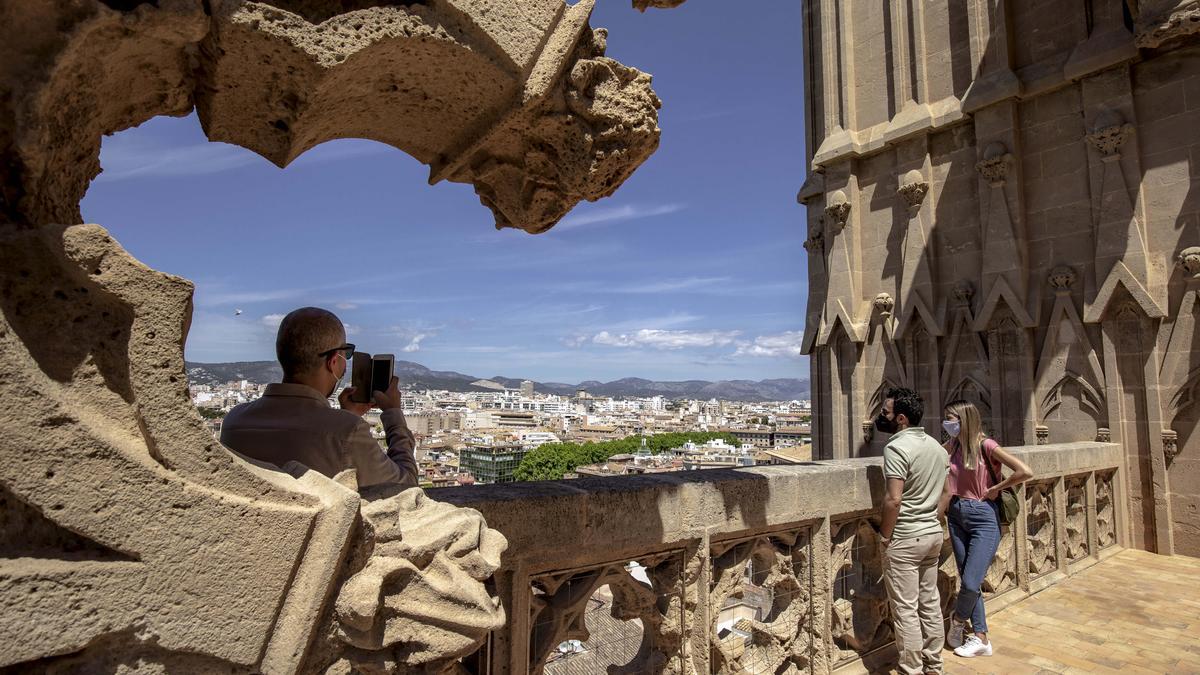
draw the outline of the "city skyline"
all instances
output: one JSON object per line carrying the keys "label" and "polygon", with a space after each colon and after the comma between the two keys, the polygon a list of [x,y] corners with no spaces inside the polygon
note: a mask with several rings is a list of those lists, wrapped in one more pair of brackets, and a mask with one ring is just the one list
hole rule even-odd
{"label": "city skyline", "polygon": [[491,217],[466,184],[426,185],[427,169],[400,151],[369,141],[343,139],[314,148],[282,171],[245,149],[206,141],[195,117],[159,118],[105,140],[101,173],[82,204],[85,220],[106,226],[138,258],[157,269],[184,276],[197,283],[187,358],[199,362],[271,360],[276,323],[287,310],[310,303],[339,313],[353,341],[367,351],[393,353],[442,371],[518,373],[536,380],[563,382],[641,377],[655,380],[808,378],[807,362],[799,353],[807,289],[803,213],[794,196],[804,175],[800,8],[766,5],[752,17],[696,2],[671,14],[635,12],[623,3],[601,3],[591,25],[611,28],[608,55],[653,74],[662,105],[662,147],[613,197],[580,205],[547,235],[492,230]]}

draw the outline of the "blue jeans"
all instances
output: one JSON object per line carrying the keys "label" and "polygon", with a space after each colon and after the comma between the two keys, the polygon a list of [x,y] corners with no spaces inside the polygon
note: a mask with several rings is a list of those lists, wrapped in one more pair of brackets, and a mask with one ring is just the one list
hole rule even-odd
{"label": "blue jeans", "polygon": [[980,633],[987,632],[986,618],[981,590],[982,582],[997,551],[1000,540],[999,507],[997,502],[960,499],[956,498],[949,507],[948,518],[951,541],[960,578],[960,587],[954,612],[956,618],[970,618],[973,631]]}

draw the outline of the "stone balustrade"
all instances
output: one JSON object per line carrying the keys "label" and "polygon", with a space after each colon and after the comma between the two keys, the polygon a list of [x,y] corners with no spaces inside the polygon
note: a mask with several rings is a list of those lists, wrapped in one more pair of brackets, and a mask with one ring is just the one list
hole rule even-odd
{"label": "stone balustrade", "polygon": [[[885,482],[879,457],[763,467],[446,489],[430,493],[435,499],[478,509],[510,542],[495,581],[509,621],[466,666],[479,673],[604,672],[616,673],[825,672],[854,661],[884,659],[892,638],[876,525]],[[1046,587],[1116,551],[1126,541],[1121,446],[1107,443],[1073,443],[1009,448],[1031,466],[1036,478],[1024,487],[1021,519],[1003,531],[1003,542],[984,586],[992,611]],[[940,584],[948,608],[956,585],[954,562],[947,540]]]}

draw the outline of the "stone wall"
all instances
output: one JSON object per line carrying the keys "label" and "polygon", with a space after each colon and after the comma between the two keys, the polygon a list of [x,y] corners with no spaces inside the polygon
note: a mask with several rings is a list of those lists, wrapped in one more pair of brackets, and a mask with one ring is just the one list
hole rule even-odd
{"label": "stone wall", "polygon": [[1073,2],[1014,0],[852,3],[845,0],[805,0],[808,102],[806,120],[812,170],[798,196],[807,207],[810,290],[804,346],[811,358],[818,457],[877,456],[881,441],[866,430],[887,387],[901,385],[920,390],[927,402],[926,429],[939,434],[940,408],[955,398],[978,404],[989,432],[1004,445],[1113,439],[1127,450],[1132,545],[1164,553],[1200,554],[1200,409],[1195,405],[1200,359],[1194,328],[1200,269],[1200,144],[1200,44],[1196,2],[1096,0]]}
{"label": "stone wall", "polygon": [[[445,489],[436,498],[477,510],[511,542],[495,581],[510,621],[475,658],[493,673],[607,672],[630,673],[823,672],[861,659],[869,665],[887,660],[892,637],[876,527],[885,482],[879,458],[814,462],[797,465]],[[1032,467],[1036,480],[1023,492],[1024,506],[1017,523],[1003,528],[1003,543],[983,587],[992,611],[1052,584],[1118,550],[1124,520],[1122,475],[1123,453],[1116,444],[1078,443],[1010,448]],[[951,607],[958,579],[948,539],[940,582],[944,606]],[[724,615],[738,616],[738,600],[762,608],[758,616],[744,616],[739,631],[720,629]],[[555,650],[562,642],[579,639],[584,650],[576,654]]]}

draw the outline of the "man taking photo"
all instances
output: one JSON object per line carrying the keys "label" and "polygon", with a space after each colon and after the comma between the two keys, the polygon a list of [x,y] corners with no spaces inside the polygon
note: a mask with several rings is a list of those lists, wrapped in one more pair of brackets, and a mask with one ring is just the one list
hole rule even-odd
{"label": "man taking photo", "polygon": [[941,673],[943,664],[944,628],[937,583],[939,555],[944,541],[941,520],[950,500],[949,459],[946,450],[919,426],[923,413],[923,401],[917,393],[908,388],[894,388],[887,392],[875,425],[878,430],[891,434],[884,451],[884,471],[886,486],[879,534],[883,545],[884,580],[893,611],[899,672],[906,674]]}
{"label": "man taking photo", "polygon": [[339,397],[340,410],[330,407],[328,400],[347,371],[355,346],[347,343],[344,326],[334,314],[321,308],[307,307],[290,312],[280,323],[276,343],[277,358],[283,370],[283,382],[268,385],[261,399],[234,407],[222,424],[221,443],[248,457],[280,466],[292,460],[330,477],[348,469],[356,469],[359,488],[389,483],[409,487],[417,486],[417,466],[413,452],[415,441],[402,412],[398,378],[393,376],[387,391],[373,391],[372,400],[379,409],[387,440],[386,455],[371,434],[370,426],[362,418],[372,404],[351,402],[354,388],[346,388]]}

